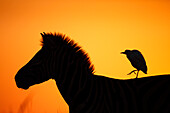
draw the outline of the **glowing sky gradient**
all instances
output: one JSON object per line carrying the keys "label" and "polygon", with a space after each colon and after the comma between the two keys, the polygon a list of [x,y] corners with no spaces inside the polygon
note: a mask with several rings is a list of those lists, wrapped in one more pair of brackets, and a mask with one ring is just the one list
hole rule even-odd
{"label": "glowing sky gradient", "polygon": [[[170,73],[170,51],[169,53],[170,45],[170,4],[169,0],[100,0],[27,0],[0,0],[0,31],[1,37],[0,46],[1,44],[0,53],[0,92],[0,113],[8,113],[10,112],[15,113],[24,109],[24,113],[57,113],[68,113],[68,107],[62,98],[53,80],[50,80],[45,83],[31,87],[27,91],[16,88],[14,77],[17,71],[30,60],[37,51],[41,48],[40,43],[41,37],[39,32],[58,32],[63,33],[73,39],[81,45],[86,52],[88,52],[95,67],[96,74],[100,74],[108,77],[124,79],[129,78],[134,78],[136,75],[126,76],[133,68],[125,56],[120,54],[120,52],[126,49],[137,49],[141,51],[145,57],[148,68],[148,75],[139,72],[139,77],[157,75]],[[25,106],[22,109],[21,106]]]}

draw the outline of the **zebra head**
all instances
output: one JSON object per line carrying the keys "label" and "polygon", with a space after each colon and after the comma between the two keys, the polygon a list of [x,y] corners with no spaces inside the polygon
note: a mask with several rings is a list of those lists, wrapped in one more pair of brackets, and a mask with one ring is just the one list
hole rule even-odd
{"label": "zebra head", "polygon": [[[28,89],[31,86],[35,84],[38,84],[48,80],[52,78],[52,71],[51,65],[53,61],[54,63],[52,56],[52,50],[48,47],[46,47],[53,43],[49,43],[42,46],[42,47],[34,56],[29,62],[18,71],[15,77],[16,84],[18,88]],[[42,36],[43,39],[42,44],[46,43],[47,41],[47,38],[43,37],[45,35],[41,34]]]}
{"label": "zebra head", "polygon": [[78,75],[79,76],[83,71],[80,72],[80,70],[84,70],[88,73],[92,74],[94,72],[94,68],[90,61],[90,60],[87,54],[82,50],[80,46],[79,46],[72,40],[64,35],[57,33],[59,34],[53,33],[55,34],[49,33],[41,33],[42,37],[42,47],[29,62],[18,71],[15,77],[15,80],[18,88],[28,89],[32,85],[41,83],[50,79],[55,79],[55,80],[57,84],[57,80],[60,82],[66,79],[64,78],[67,77],[67,80],[72,79],[68,77],[71,77],[74,75]]}
{"label": "zebra head", "polygon": [[18,71],[15,77],[15,80],[18,88],[28,89],[31,86],[35,84],[41,83],[45,81],[46,81],[51,78],[50,76],[51,74],[48,66],[47,66],[50,60],[49,56],[50,52],[49,52],[42,47],[42,49],[40,49],[30,61]]}

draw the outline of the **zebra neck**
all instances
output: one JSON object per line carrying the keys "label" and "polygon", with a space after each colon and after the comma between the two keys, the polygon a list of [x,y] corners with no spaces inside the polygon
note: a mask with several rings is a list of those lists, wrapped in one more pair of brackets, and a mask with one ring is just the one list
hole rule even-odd
{"label": "zebra neck", "polygon": [[77,69],[74,73],[66,75],[62,77],[58,80],[56,78],[56,83],[61,94],[67,103],[69,105],[73,105],[74,101],[74,100],[85,88],[89,80],[90,76],[92,76],[91,74],[87,73],[85,72],[87,71],[81,71],[81,69]]}

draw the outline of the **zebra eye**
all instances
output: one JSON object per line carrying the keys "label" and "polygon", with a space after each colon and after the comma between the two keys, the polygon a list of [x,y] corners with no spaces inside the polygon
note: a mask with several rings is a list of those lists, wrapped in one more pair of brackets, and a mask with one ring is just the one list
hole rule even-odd
{"label": "zebra eye", "polygon": [[70,63],[72,65],[74,62],[72,59]]}

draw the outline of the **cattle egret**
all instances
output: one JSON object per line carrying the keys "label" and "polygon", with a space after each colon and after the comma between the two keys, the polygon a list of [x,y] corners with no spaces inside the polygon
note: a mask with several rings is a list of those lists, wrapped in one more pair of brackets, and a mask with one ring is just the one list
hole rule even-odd
{"label": "cattle egret", "polygon": [[[136,75],[136,78],[138,78],[138,75],[140,70],[146,74],[147,74],[147,68],[145,60],[143,56],[140,51],[136,50],[126,50],[123,52],[121,52],[121,54],[125,54],[131,63],[133,67],[137,69],[138,70],[135,70],[131,71],[128,75],[129,75],[134,72]],[[135,72],[135,71],[137,71],[137,75]]]}

